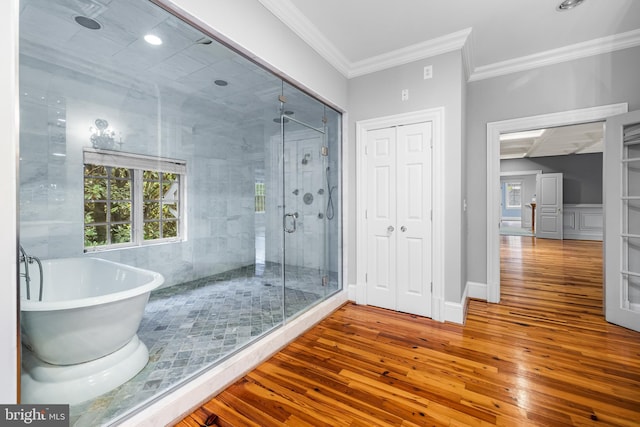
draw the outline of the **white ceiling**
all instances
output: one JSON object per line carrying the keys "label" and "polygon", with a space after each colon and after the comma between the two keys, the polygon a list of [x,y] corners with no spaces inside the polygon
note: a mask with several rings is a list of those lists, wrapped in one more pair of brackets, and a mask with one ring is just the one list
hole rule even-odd
{"label": "white ceiling", "polygon": [[596,153],[603,151],[603,122],[581,124],[545,129],[540,137],[530,137],[502,140],[503,137],[517,134],[505,134],[501,135],[500,151],[501,159],[555,156],[563,155]]}
{"label": "white ceiling", "polygon": [[466,65],[469,78],[482,78],[487,72],[535,65],[551,61],[567,60],[577,55],[586,55],[640,44],[640,0],[588,0],[573,10],[560,12],[555,9],[561,0],[392,0],[258,0],[263,4],[339,70],[348,77],[464,47]]}
{"label": "white ceiling", "polygon": [[[462,50],[467,75],[471,81],[640,45],[640,0],[587,0],[581,5],[569,11],[557,11],[560,0],[449,0],[445,1],[423,0],[258,0],[309,44],[337,69],[349,78],[455,50]],[[533,157],[602,152],[602,124],[586,124],[577,126],[549,129],[540,137],[501,142],[501,157],[506,158]]]}

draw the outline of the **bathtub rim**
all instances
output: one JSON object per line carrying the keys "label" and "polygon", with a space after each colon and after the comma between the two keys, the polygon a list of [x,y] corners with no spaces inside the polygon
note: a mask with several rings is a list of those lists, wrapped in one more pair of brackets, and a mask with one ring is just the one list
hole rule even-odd
{"label": "bathtub rim", "polygon": [[[96,257],[67,257],[65,258],[54,258],[42,260],[43,264],[49,261],[57,262],[68,260],[76,260],[97,262],[101,263],[108,264],[149,276],[149,281],[143,284],[127,290],[91,297],[60,301],[41,301],[29,300],[20,295],[20,312],[52,311],[78,309],[115,302],[138,296],[156,289],[164,283],[164,276],[160,273],[118,262],[108,260]],[[44,288],[46,296],[46,282]]]}

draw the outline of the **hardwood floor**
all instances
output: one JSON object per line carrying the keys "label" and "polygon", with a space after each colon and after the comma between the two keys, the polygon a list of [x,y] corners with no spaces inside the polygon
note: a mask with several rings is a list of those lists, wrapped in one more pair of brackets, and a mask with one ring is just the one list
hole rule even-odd
{"label": "hardwood floor", "polygon": [[366,306],[347,304],[273,357],[180,422],[179,427],[210,425],[227,426],[467,426],[566,426],[640,426],[640,334],[605,322],[602,313],[602,246],[600,242],[548,240],[510,236],[502,238],[501,304],[490,304],[475,300],[470,301],[466,324],[462,326]]}

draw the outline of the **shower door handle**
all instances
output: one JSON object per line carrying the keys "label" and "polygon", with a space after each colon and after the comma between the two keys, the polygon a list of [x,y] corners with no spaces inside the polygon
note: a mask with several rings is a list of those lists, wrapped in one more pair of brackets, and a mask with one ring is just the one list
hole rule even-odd
{"label": "shower door handle", "polygon": [[[293,233],[296,231],[297,227],[297,223],[296,219],[298,218],[298,214],[299,213],[296,212],[292,213],[288,213],[284,215],[283,220],[283,227],[285,232],[289,233]],[[292,224],[292,228],[288,228],[287,219],[288,216],[292,219],[291,224]]]}

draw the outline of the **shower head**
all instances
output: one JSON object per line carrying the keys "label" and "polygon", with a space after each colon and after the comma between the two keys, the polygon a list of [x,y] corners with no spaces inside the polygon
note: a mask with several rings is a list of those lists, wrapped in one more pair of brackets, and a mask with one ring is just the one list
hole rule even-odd
{"label": "shower head", "polygon": [[212,44],[212,40],[206,37],[203,37],[199,39],[194,43],[204,45],[208,45]]}

